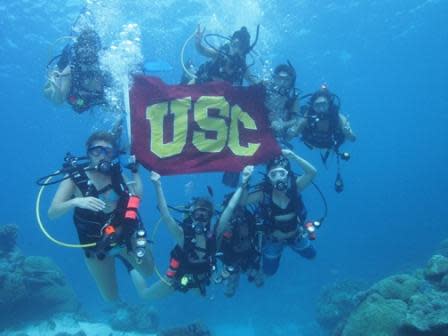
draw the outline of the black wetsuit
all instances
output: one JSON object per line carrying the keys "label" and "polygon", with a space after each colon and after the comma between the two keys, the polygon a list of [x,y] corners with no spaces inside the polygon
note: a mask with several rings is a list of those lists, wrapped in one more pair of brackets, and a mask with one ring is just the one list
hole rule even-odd
{"label": "black wetsuit", "polygon": [[[278,230],[284,233],[288,233],[297,230],[298,225],[304,223],[307,215],[306,210],[301,195],[297,192],[297,188],[295,186],[295,175],[290,178],[293,187],[286,191],[286,195],[290,201],[284,209],[275,204],[272,198],[272,187],[266,187],[263,191],[263,199],[260,211],[262,212],[263,218],[267,221],[266,228],[267,233]],[[279,221],[275,218],[285,215],[289,215],[290,214],[295,214],[291,219],[284,221]]]}
{"label": "black wetsuit", "polygon": [[[306,209],[302,200],[301,196],[298,192],[295,183],[296,177],[291,174],[290,181],[292,187],[287,191],[287,195],[290,201],[285,209],[283,209],[274,203],[272,196],[272,188],[265,184],[263,200],[260,206],[260,212],[265,221],[265,239],[263,243],[263,270],[264,274],[271,276],[276,273],[279,267],[282,252],[285,246],[289,246],[292,250],[307,259],[313,259],[317,253],[308,238],[301,233],[300,226],[304,224],[307,214]],[[270,233],[278,230],[284,233],[297,233],[287,240],[279,240]],[[277,216],[289,215],[294,214],[289,220],[284,221],[276,220]]]}
{"label": "black wetsuit", "polygon": [[241,271],[245,272],[249,269],[259,269],[260,263],[260,254],[257,250],[256,224],[254,215],[246,210],[243,217],[231,224],[231,229],[223,233],[220,252],[222,252],[221,261],[227,266],[232,266],[237,271]]}
{"label": "black wetsuit", "polygon": [[[121,173],[121,170],[118,165],[111,177],[112,183],[101,190],[97,190],[88,178],[84,170],[80,170],[78,173],[73,175],[72,179],[84,197],[98,197],[102,194],[112,189],[119,197],[115,210],[110,213],[106,213],[102,211],[94,211],[75,207],[73,218],[81,245],[96,243],[96,246],[84,249],[87,257],[91,257],[96,256],[100,259],[104,258],[107,253],[112,247],[110,243],[120,245],[124,245],[131,250],[130,239],[137,228],[142,224],[138,221],[130,221],[124,219],[124,213],[129,195],[128,190]],[[104,227],[110,224],[116,229],[116,235],[107,239],[103,233]]]}
{"label": "black wetsuit", "polygon": [[[100,69],[100,66],[98,61],[91,64],[85,64],[77,60],[74,54],[73,45],[69,45],[64,48],[57,64],[59,70],[61,71],[70,65],[71,70],[71,80],[70,91],[67,97],[67,101],[77,113],[81,113],[86,111],[95,106],[106,104],[105,95],[105,90],[111,81],[110,76]],[[99,85],[98,90],[93,90],[87,86],[88,82],[96,81]]]}
{"label": "black wetsuit", "polygon": [[[309,107],[303,107],[303,114],[307,119],[307,123],[305,128],[302,133],[302,139],[307,146],[325,149],[336,149],[345,141],[345,137],[341,129],[340,121],[338,111],[333,108],[328,114],[322,115],[318,115]],[[319,124],[327,121],[328,125],[327,129],[320,129]]]}
{"label": "black wetsuit", "polygon": [[229,82],[236,85],[242,85],[247,68],[245,57],[237,54],[233,55],[230,55],[230,47],[227,43],[219,49],[217,57],[216,58],[205,63],[200,66],[196,74],[196,84],[204,83],[216,80],[221,80]]}
{"label": "black wetsuit", "polygon": [[[198,288],[202,295],[206,296],[206,288],[210,283],[210,279],[215,267],[216,241],[215,236],[206,234],[206,248],[200,248],[196,246],[195,232],[191,226],[191,220],[187,219],[182,225],[184,234],[184,245],[182,249],[178,244],[171,252],[170,266],[166,274],[172,281],[173,287],[179,291],[186,292],[193,288]],[[200,259],[198,252],[204,254]]]}

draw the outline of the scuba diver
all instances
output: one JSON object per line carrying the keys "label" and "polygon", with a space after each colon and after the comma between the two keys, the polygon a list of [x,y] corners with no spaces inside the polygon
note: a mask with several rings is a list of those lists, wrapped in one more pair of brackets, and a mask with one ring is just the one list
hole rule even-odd
{"label": "scuba diver", "polygon": [[[128,180],[123,176],[118,158],[119,152],[115,136],[108,132],[94,132],[86,142],[87,158],[77,158],[68,154],[62,172],[68,174],[63,177],[48,212],[49,219],[55,219],[74,209],[73,218],[81,245],[93,245],[84,248],[86,264],[103,298],[107,301],[114,301],[119,300],[114,257],[120,259],[128,269],[132,268],[138,271],[142,276],[149,277],[153,271],[153,262],[151,254],[145,251],[146,243],[146,237],[145,230],[138,214],[138,207],[142,193],[142,182],[136,164],[131,168],[132,174],[132,180]],[[140,285],[134,282],[135,287]]]}
{"label": "scuba diver", "polygon": [[220,274],[215,279],[215,283],[225,283],[225,290],[224,294],[228,297],[234,296],[239,283],[240,275],[245,273],[247,275],[249,282],[254,282],[257,287],[262,286],[264,281],[260,269],[261,253],[261,235],[260,228],[257,224],[255,215],[246,208],[239,205],[243,190],[247,188],[249,180],[253,172],[254,166],[246,166],[243,171],[241,184],[233,194],[224,201],[224,210],[221,215],[215,230],[216,231],[218,255],[224,265]]}
{"label": "scuba diver", "polygon": [[[201,296],[206,296],[206,288],[210,283],[211,276],[215,268],[216,242],[211,226],[211,221],[214,214],[214,208],[212,202],[207,198],[203,197],[197,198],[193,198],[191,203],[185,209],[185,217],[180,224],[173,218],[169,211],[162,187],[160,175],[152,170],[150,178],[154,185],[157,198],[157,203],[161,216],[162,221],[166,224],[169,231],[177,244],[171,252],[169,266],[165,277],[161,277],[160,281],[147,288],[140,293],[140,296],[148,300],[160,299],[177,291],[185,293],[192,289],[197,290]],[[144,279],[140,277],[140,282],[144,284]]]}
{"label": "scuba diver", "polygon": [[298,94],[295,88],[296,76],[296,71],[289,61],[287,63],[278,65],[274,70],[272,78],[270,80],[263,82],[266,92],[265,101],[265,105],[269,112],[269,120],[275,136],[280,146],[291,149],[290,140],[297,135],[297,124],[299,120],[299,111],[300,113]]}
{"label": "scuba diver", "polygon": [[[203,83],[218,80],[227,81],[235,85],[242,85],[244,79],[251,80],[251,76],[249,71],[249,67],[246,62],[246,57],[253,49],[257,43],[259,30],[257,27],[257,35],[254,43],[250,45],[250,35],[246,27],[243,27],[239,30],[235,31],[230,38],[213,34],[209,36],[217,36],[225,39],[229,41],[217,48],[207,42],[207,36],[204,36],[205,29],[202,31],[199,25],[195,37],[195,42],[196,48],[201,55],[211,59],[199,67],[195,75],[196,77],[194,83]],[[203,39],[208,45],[207,47],[202,43]]]}
{"label": "scuba diver", "polygon": [[[210,34],[204,35],[205,27],[202,31],[199,25],[195,35],[195,45],[198,52],[206,57],[211,59],[200,66],[194,75],[191,71],[195,67],[190,63],[188,64],[189,70],[184,65],[184,74],[182,79],[182,83],[186,83],[186,76],[192,77],[188,84],[199,84],[214,81],[225,81],[235,85],[242,86],[244,79],[255,83],[255,78],[251,75],[249,69],[251,65],[247,66],[246,59],[257,43],[259,35],[259,25],[257,29],[255,41],[251,44],[250,41],[251,37],[246,27],[242,27],[233,33],[231,37],[227,37],[216,34]],[[223,183],[233,188],[237,186],[239,179],[239,174],[228,172],[223,173]],[[217,37],[228,41],[218,48],[208,42],[208,37]],[[202,44],[204,40],[206,45]]]}
{"label": "scuba diver", "polygon": [[95,106],[106,104],[105,91],[110,84],[111,78],[108,74],[101,70],[99,60],[99,54],[102,49],[101,41],[97,33],[92,28],[86,28],[80,32],[76,39],[73,43],[66,45],[61,54],[53,58],[48,64],[49,72],[48,80],[44,88],[44,95],[54,103],[59,104],[66,102],[78,113],[82,113]]}
{"label": "scuba diver", "polygon": [[337,162],[337,175],[335,183],[335,191],[342,192],[344,187],[340,172],[340,159],[347,161],[351,158],[349,153],[339,151],[340,146],[347,140],[354,142],[356,138],[346,117],[340,114],[340,102],[339,97],[328,90],[327,86],[323,85],[318,91],[305,97],[309,96],[309,100],[302,110],[302,117],[298,124],[298,133],[305,145],[311,148],[317,148],[326,150],[324,154],[320,154],[325,165],[332,151],[336,154]]}
{"label": "scuba diver", "polygon": [[[316,256],[316,252],[310,241],[309,232],[306,227],[306,210],[300,194],[306,188],[311,184],[316,174],[316,169],[308,162],[287,149],[283,149],[280,157],[274,159],[267,164],[267,179],[253,191],[245,196],[244,204],[257,204],[259,214],[264,226],[264,239],[262,253],[262,259],[263,271],[266,276],[273,276],[278,270],[283,249],[287,246],[306,259],[312,259]],[[304,172],[303,176],[296,177],[291,170],[289,159],[297,162]]]}

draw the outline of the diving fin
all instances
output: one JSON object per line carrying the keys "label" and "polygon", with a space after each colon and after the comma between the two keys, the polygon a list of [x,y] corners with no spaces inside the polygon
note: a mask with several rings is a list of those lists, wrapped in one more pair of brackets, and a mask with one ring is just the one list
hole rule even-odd
{"label": "diving fin", "polygon": [[238,185],[240,177],[240,173],[238,172],[224,172],[222,178],[222,183],[227,186],[232,188],[236,188]]}

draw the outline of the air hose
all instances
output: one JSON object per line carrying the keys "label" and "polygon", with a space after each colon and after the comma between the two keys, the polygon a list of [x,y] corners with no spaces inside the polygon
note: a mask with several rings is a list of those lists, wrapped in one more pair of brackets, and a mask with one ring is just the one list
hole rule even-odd
{"label": "air hose", "polygon": [[196,31],[187,38],[182,47],[180,57],[180,61],[184,72],[193,79],[195,79],[198,77],[194,74],[188,69],[187,68],[185,64],[184,57],[186,47],[192,38],[196,35]]}
{"label": "air hose", "polygon": [[54,243],[60,246],[68,248],[87,248],[96,246],[96,243],[84,244],[71,244],[65,243],[56,239],[49,234],[45,227],[41,218],[40,209],[41,198],[44,190],[49,183],[53,176],[51,175],[46,179],[41,187],[40,187],[36,201],[35,208],[36,218],[40,229],[47,238]]}
{"label": "air hose", "polygon": [[[154,270],[157,275],[161,281],[170,287],[172,287],[172,284],[168,281],[163,276],[160,272],[154,261]],[[156,223],[150,239],[153,242],[155,242],[155,238],[159,227],[161,222],[162,222],[162,218],[159,218],[159,219]],[[153,255],[154,257],[154,254]]]}

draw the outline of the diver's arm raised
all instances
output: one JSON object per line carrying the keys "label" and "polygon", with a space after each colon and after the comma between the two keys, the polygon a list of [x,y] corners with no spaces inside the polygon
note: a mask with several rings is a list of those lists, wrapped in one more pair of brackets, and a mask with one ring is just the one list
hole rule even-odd
{"label": "diver's arm raised", "polygon": [[345,139],[353,142],[356,141],[356,136],[352,130],[349,122],[347,118],[347,117],[344,116],[340,114],[339,117],[340,125],[345,138]]}
{"label": "diver's arm raised", "polygon": [[137,171],[132,173],[132,181],[134,181],[133,186],[133,192],[138,196],[141,198],[143,195],[143,185],[140,173]]}
{"label": "diver's arm raised", "polygon": [[219,219],[216,231],[216,236],[219,238],[222,234],[228,227],[228,225],[235,209],[238,205],[241,199],[244,190],[246,190],[248,183],[254,169],[254,166],[246,166],[243,171],[241,184],[236,190],[229,201],[225,209]]}
{"label": "diver's arm raised", "polygon": [[125,181],[128,186],[130,190],[130,192],[142,198],[143,194],[143,184],[140,173],[139,174],[138,167],[138,163],[137,163],[134,155],[133,155],[129,158],[129,162],[128,167],[131,171],[132,177],[129,181]]}
{"label": "diver's arm raised", "polygon": [[44,96],[56,104],[60,104],[64,103],[70,91],[72,78],[71,77],[71,68],[68,64],[61,72],[59,69],[54,69],[49,73],[47,81],[44,88]]}
{"label": "diver's arm raised", "polygon": [[168,208],[167,204],[161,184],[160,176],[157,172],[151,171],[150,178],[154,185],[156,193],[158,207],[161,214],[161,218],[165,223],[176,242],[180,247],[183,247],[184,241],[184,234],[182,228],[179,226],[171,215]]}
{"label": "diver's arm raised", "polygon": [[282,154],[289,159],[297,162],[304,172],[304,174],[296,179],[297,188],[299,192],[303,191],[313,180],[316,175],[317,171],[309,162],[300,157],[291,150],[283,149]]}
{"label": "diver's arm raised", "polygon": [[195,45],[197,50],[201,55],[209,58],[213,58],[217,56],[217,52],[214,50],[210,48],[208,48],[202,44],[203,36],[205,31],[205,27],[202,31],[200,25],[198,25],[198,28],[195,37]]}

